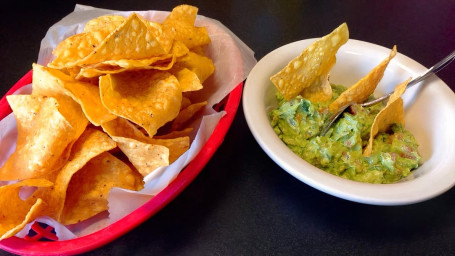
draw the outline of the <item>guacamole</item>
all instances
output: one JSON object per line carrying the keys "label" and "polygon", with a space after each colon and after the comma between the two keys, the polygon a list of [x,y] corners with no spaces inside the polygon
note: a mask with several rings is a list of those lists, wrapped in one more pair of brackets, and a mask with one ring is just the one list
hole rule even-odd
{"label": "guacamole", "polygon": [[346,111],[340,119],[334,124],[324,136],[320,136],[319,134],[329,116],[328,105],[342,93],[347,88],[337,85],[332,85],[333,95],[331,101],[320,103],[313,103],[299,96],[289,101],[284,100],[281,94],[277,93],[278,106],[269,113],[272,127],[281,140],[295,153],[308,162],[321,169],[338,176],[356,181],[372,183],[393,183],[409,175],[411,171],[419,166],[421,159],[417,151],[418,145],[413,135],[400,124],[395,124],[386,132],[378,133],[373,142],[373,151],[370,157],[362,156],[362,150],[368,141],[371,127],[375,117],[384,106],[380,104],[364,108],[359,105],[354,105],[350,112]]}

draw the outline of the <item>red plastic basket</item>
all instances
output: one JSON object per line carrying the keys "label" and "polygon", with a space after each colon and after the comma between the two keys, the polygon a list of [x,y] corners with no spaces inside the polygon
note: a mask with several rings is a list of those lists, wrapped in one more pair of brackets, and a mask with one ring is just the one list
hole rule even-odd
{"label": "red plastic basket", "polygon": [[[16,237],[13,237],[0,241],[0,248],[11,253],[26,255],[71,255],[86,252],[102,246],[116,239],[137,226],[155,214],[170,202],[188,186],[201,171],[223,141],[237,111],[241,98],[243,83],[240,83],[224,100],[217,105],[217,109],[222,109],[227,113],[220,120],[214,131],[199,153],[166,188],[143,205],[125,217],[103,229],[88,235],[71,240],[61,241],[35,241],[38,239],[43,238],[50,240],[56,239],[51,228],[42,226],[37,223],[31,226],[36,236],[28,236],[24,239]],[[6,95],[10,95],[23,86],[32,82],[32,71],[30,71],[14,85],[0,101],[0,120],[12,112],[6,100]]]}

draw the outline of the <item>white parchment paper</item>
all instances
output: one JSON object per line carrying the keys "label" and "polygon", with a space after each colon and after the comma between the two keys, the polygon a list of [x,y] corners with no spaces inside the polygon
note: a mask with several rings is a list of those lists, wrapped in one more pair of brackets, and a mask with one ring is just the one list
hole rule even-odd
{"label": "white parchment paper", "polygon": [[[212,41],[206,50],[206,55],[213,60],[215,67],[215,72],[204,84],[204,89],[192,96],[193,102],[197,102],[198,98],[208,98],[208,103],[199,120],[193,124],[195,131],[191,137],[192,143],[189,150],[170,166],[159,168],[144,178],[145,184],[144,189],[138,192],[115,188],[111,191],[108,198],[109,204],[109,212],[100,214],[84,222],[70,226],[64,226],[49,217],[41,217],[36,220],[54,226],[59,240],[66,240],[92,233],[105,227],[132,212],[166,187],[197,154],[201,149],[212,133],[224,112],[215,112],[211,107],[222,100],[233,89],[244,80],[256,62],[253,51],[219,21],[199,15],[196,20],[195,26],[205,26]],[[86,22],[101,15],[112,14],[129,16],[133,11],[122,12],[113,10],[102,9],[81,5],[76,5],[75,10],[50,28],[42,41],[37,63],[47,65],[53,58],[52,51],[61,41],[70,36],[82,32]],[[17,136],[15,117],[11,114],[0,122],[0,165],[2,165],[14,150]],[[170,12],[158,11],[134,11],[147,19],[158,22],[163,22]],[[31,225],[27,225],[17,236],[24,237],[28,232]],[[26,94],[31,92],[31,85],[28,85],[18,93]]]}

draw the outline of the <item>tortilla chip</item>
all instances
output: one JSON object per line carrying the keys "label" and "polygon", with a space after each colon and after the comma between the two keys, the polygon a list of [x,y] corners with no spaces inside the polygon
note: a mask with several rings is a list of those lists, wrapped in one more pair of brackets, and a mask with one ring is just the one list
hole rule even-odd
{"label": "tortilla chip", "polygon": [[109,60],[99,63],[81,68],[75,79],[79,79],[98,77],[102,75],[109,74],[115,74],[120,73],[125,71],[144,70],[169,70],[173,65],[175,61],[175,57],[171,54],[169,54],[156,57],[145,59],[137,60],[129,59],[113,60]]}
{"label": "tortilla chip", "polygon": [[163,23],[163,24],[172,26],[176,30],[175,40],[183,42],[189,49],[203,45],[206,45],[210,43],[210,38],[205,27],[195,27],[194,24],[196,17],[198,9],[197,7],[186,5],[182,5],[175,7]]}
{"label": "tortilla chip", "polygon": [[[178,157],[189,149],[190,141],[188,136],[192,129],[185,130],[185,132],[175,133],[166,137],[161,136],[150,138],[146,136],[127,120],[122,118],[118,118],[102,125],[103,129],[107,133],[118,143],[120,148],[135,166],[144,176],[154,170],[148,166],[144,166],[142,172],[139,161],[135,157],[136,151],[145,150],[149,147],[148,152],[152,153],[155,150],[162,150],[160,153],[155,155],[156,157],[161,156],[164,158],[165,150],[159,147],[155,149],[151,146],[146,145],[160,145],[168,148],[167,159],[167,163],[159,158],[156,160],[155,166],[165,166],[175,161]],[[137,148],[132,147],[138,144]],[[133,160],[138,163],[134,164]]]}
{"label": "tortilla chip", "polygon": [[286,67],[270,78],[270,79],[287,101],[295,97],[312,84],[318,76],[323,77],[328,74],[328,66],[333,65],[334,57],[338,50],[349,39],[349,32],[346,23],[344,23],[330,33],[318,40],[302,51],[300,55],[291,60]]}
{"label": "tortilla chip", "polygon": [[182,92],[195,91],[199,90],[203,88],[203,86],[201,82],[196,73],[193,72],[186,68],[175,68],[170,71],[178,80],[182,89]]}
{"label": "tortilla chip", "polygon": [[[56,95],[54,98],[58,101],[58,110],[72,126],[74,131],[74,136],[70,136],[74,138],[74,141],[81,135],[87,126],[89,122],[79,104],[70,97],[61,97]],[[68,137],[72,134],[67,134]]]}
{"label": "tortilla chip", "polygon": [[313,102],[323,102],[332,99],[332,88],[328,79],[330,71],[334,64],[335,64],[336,60],[335,56],[333,56],[332,60],[325,66],[325,70],[314,80],[310,86],[305,88],[300,94],[305,98]]}
{"label": "tortilla chip", "polygon": [[209,77],[214,73],[215,67],[211,59],[204,56],[199,55],[190,51],[184,57],[178,58],[175,64],[176,68],[183,69],[181,68],[186,68],[191,71],[195,73],[199,79],[201,84]]}
{"label": "tortilla chip", "polygon": [[103,35],[102,33],[81,33],[69,37],[60,43],[53,51],[53,53],[56,57],[48,66],[53,68],[60,69],[73,66],[78,60],[83,58],[89,55],[98,46],[107,35],[108,34]]}
{"label": "tortilla chip", "polygon": [[137,169],[141,175],[145,177],[157,168],[160,167],[169,165],[169,149],[165,146],[141,142],[134,139],[122,137],[112,137],[117,143],[122,152],[127,156],[129,160]]}
{"label": "tortilla chip", "polygon": [[86,24],[83,32],[86,33],[97,32],[102,31],[106,33],[107,36],[109,34],[113,31],[126,21],[126,17],[125,17],[118,15],[103,15],[105,16],[100,16],[89,21]]}
{"label": "tortilla chip", "polygon": [[377,115],[375,118],[371,128],[369,141],[362,154],[366,157],[371,155],[373,148],[373,139],[379,132],[383,132],[387,130],[392,124],[397,123],[404,125],[405,121],[404,116],[403,101],[400,96],[403,94],[410,79],[409,79],[404,82],[400,84],[396,87],[387,104]]}
{"label": "tortilla chip", "polygon": [[185,135],[181,134],[180,136],[172,138],[168,138],[164,139],[154,138],[150,140],[151,143],[155,145],[160,145],[165,147],[169,149],[169,164],[171,164],[175,161],[184,153],[189,149],[190,145],[190,140],[188,136],[189,135]]}
{"label": "tortilla chip", "polygon": [[211,41],[211,40],[205,27],[195,27],[184,23],[176,22],[170,22],[169,24],[173,26],[176,30],[177,33],[175,39],[181,41],[190,49],[201,46],[206,45],[208,45]]}
{"label": "tortilla chip", "polygon": [[199,47],[195,47],[191,49],[191,51],[201,56],[206,56],[205,46],[197,46]]}
{"label": "tortilla chip", "polygon": [[409,79],[400,84],[396,86],[393,93],[389,98],[387,105],[392,103],[399,98],[401,98],[401,95],[404,94],[404,93],[411,78],[407,78]]}
{"label": "tortilla chip", "polygon": [[[157,39],[155,31],[151,31],[149,28],[148,21],[146,21],[135,13],[133,13],[129,18],[110,34],[87,56],[73,63],[73,66],[83,66],[102,62],[108,60],[133,59],[141,59],[162,55],[167,53],[165,48],[171,48],[162,45],[160,41]],[[131,47],[131,45],[135,45],[135,47]]]}
{"label": "tortilla chip", "polygon": [[123,23],[125,22],[126,18],[121,16],[111,15],[99,17],[87,22],[83,33],[78,34],[71,36],[64,40],[54,49],[53,53],[56,57],[52,62],[47,65],[50,67],[60,69],[65,68],[74,67],[76,62],[86,57],[96,49],[102,43],[104,39]]}
{"label": "tortilla chip", "polygon": [[392,58],[396,55],[397,51],[396,46],[394,46],[389,56],[385,59],[377,66],[374,68],[364,77],[355,84],[342,93],[338,98],[329,105],[329,111],[333,113],[337,112],[340,108],[347,105],[351,103],[361,103],[365,101],[371,94],[373,94],[379,82],[382,78],[384,74],[385,70],[389,63]]}
{"label": "tortilla chip", "polygon": [[65,166],[58,173],[54,181],[55,185],[52,189],[40,189],[37,191],[37,195],[45,200],[49,206],[46,212],[46,216],[49,216],[57,220],[60,220],[67,194],[68,185],[74,174],[79,171],[92,159],[99,155],[116,147],[116,143],[104,133],[92,128],[88,128],[75,143],[72,149],[71,154]]}
{"label": "tortilla chip", "polygon": [[190,104],[191,106],[191,100],[187,97],[183,96],[182,99],[181,108],[180,108],[181,110],[189,106]]}
{"label": "tortilla chip", "polygon": [[189,136],[192,133],[193,129],[192,127],[188,127],[184,129],[179,131],[172,131],[165,134],[153,136],[155,137],[152,138],[157,139],[172,139],[176,138]]}
{"label": "tortilla chip", "polygon": [[197,103],[189,105],[189,106],[182,110],[180,112],[173,122],[171,128],[171,130],[181,130],[188,121],[198,112],[205,106],[207,105],[207,100],[203,102]]}
{"label": "tortilla chip", "polygon": [[175,20],[188,24],[193,25],[195,22],[197,16],[198,10],[198,8],[194,6],[188,5],[183,4],[175,7],[173,9],[166,19],[169,20]]}
{"label": "tortilla chip", "polygon": [[185,45],[185,44],[179,41],[174,41],[171,49],[170,52],[172,54],[176,57],[181,57],[185,55],[189,52],[189,50]]}
{"label": "tortilla chip", "polygon": [[169,54],[142,59],[130,59],[112,60],[108,60],[98,63],[91,65],[85,66],[77,71],[76,75],[76,79],[81,80],[83,79],[96,77],[107,74],[114,74],[126,71],[137,70],[147,70],[151,69],[158,70],[168,70],[172,68],[175,62],[177,57],[183,56],[187,54],[189,50],[184,44],[178,41],[174,41],[171,49]]}
{"label": "tortilla chip", "polygon": [[147,132],[149,136],[153,136],[161,126],[172,120],[178,115],[182,98],[182,92],[177,79],[173,76],[164,72],[124,72],[124,73],[113,75],[108,75],[100,77],[100,85],[101,99],[104,105],[110,112],[129,120],[144,128]]}
{"label": "tortilla chip", "polygon": [[175,28],[166,24],[161,24],[156,22],[150,21],[143,19],[145,24],[148,26],[149,30],[156,38],[165,51],[165,53],[169,53],[173,45],[174,39],[176,35],[176,33]]}
{"label": "tortilla chip", "polygon": [[116,116],[112,114],[102,105],[99,93],[99,88],[95,85],[78,81],[58,70],[53,69],[36,64],[33,64],[33,88],[32,95],[39,95],[57,97],[61,95],[68,95],[75,101],[79,103],[86,117],[93,125],[98,126],[102,123],[116,118]]}
{"label": "tortilla chip", "polygon": [[107,36],[123,23],[126,19],[125,17],[114,15],[108,15],[106,16],[102,16],[89,21],[86,25],[83,33],[77,34],[67,38],[63,41],[54,49],[53,54],[57,57],[47,66],[54,68],[61,69],[65,67],[69,67],[74,66],[76,62],[92,53],[103,41]]}
{"label": "tortilla chip", "polygon": [[68,187],[67,194],[64,207],[59,221],[64,225],[68,225],[80,222],[108,209],[108,203],[107,198],[111,188],[116,187],[133,190],[139,190],[143,188],[143,183],[142,178],[137,172],[133,170],[126,164],[109,153],[105,152],[90,160],[83,168],[73,175]]}
{"label": "tortilla chip", "polygon": [[113,60],[109,60],[95,64],[92,66],[101,70],[103,69],[103,66],[109,67],[113,67],[117,66],[126,70],[134,70],[151,69],[166,70],[171,68],[175,60],[173,54],[167,54],[158,56],[142,59],[127,59]]}
{"label": "tortilla chip", "polygon": [[68,102],[64,104],[51,97],[24,95],[9,95],[7,99],[11,107],[16,118],[18,134],[17,144],[15,152],[10,156],[0,170],[0,180],[17,180],[42,177],[61,168],[68,158],[71,147],[74,142],[81,135],[87,124],[87,121],[83,115],[77,114],[77,109]]}
{"label": "tortilla chip", "polygon": [[20,182],[0,187],[0,231],[0,240],[8,238],[13,236],[25,227],[25,225],[40,216],[46,205],[41,199],[37,199],[31,196],[23,200],[20,196],[21,187],[48,187],[52,186],[52,182],[42,179],[28,179]]}
{"label": "tortilla chip", "polygon": [[103,129],[109,136],[114,137],[122,137],[131,138],[140,141],[145,142],[150,138],[145,135],[131,123],[126,119],[119,117],[118,118],[113,120],[109,122],[104,123],[102,126]]}

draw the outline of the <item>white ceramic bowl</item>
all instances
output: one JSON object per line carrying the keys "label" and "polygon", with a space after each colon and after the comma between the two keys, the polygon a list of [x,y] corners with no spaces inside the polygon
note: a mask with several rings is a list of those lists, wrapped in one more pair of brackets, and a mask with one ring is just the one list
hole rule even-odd
{"label": "white ceramic bowl", "polygon": [[[260,60],[250,73],[245,84],[243,99],[243,108],[248,125],[257,142],[268,155],[272,159],[285,170],[296,178],[313,187],[334,196],[361,203],[380,205],[400,205],[414,203],[429,199],[441,194],[454,186],[455,182],[455,93],[441,80],[434,76],[407,90],[403,96],[405,107],[406,128],[413,133],[420,145],[419,152],[423,158],[424,164],[414,171],[411,176],[394,184],[368,184],[344,179],[328,173],[313,166],[297,156],[282,142],[274,132],[269,122],[268,113],[276,104],[275,94],[277,90],[268,78],[280,70],[293,58],[316,39],[307,39],[283,46],[273,51]],[[330,75],[330,82],[349,86],[353,84],[366,74],[381,61],[389,55],[391,49],[365,42],[351,39],[340,48],[337,54],[337,61]],[[397,84],[410,77],[415,77],[426,71],[426,67],[399,53],[389,64],[384,76],[375,92],[376,96],[380,96],[387,92],[391,92]]]}

